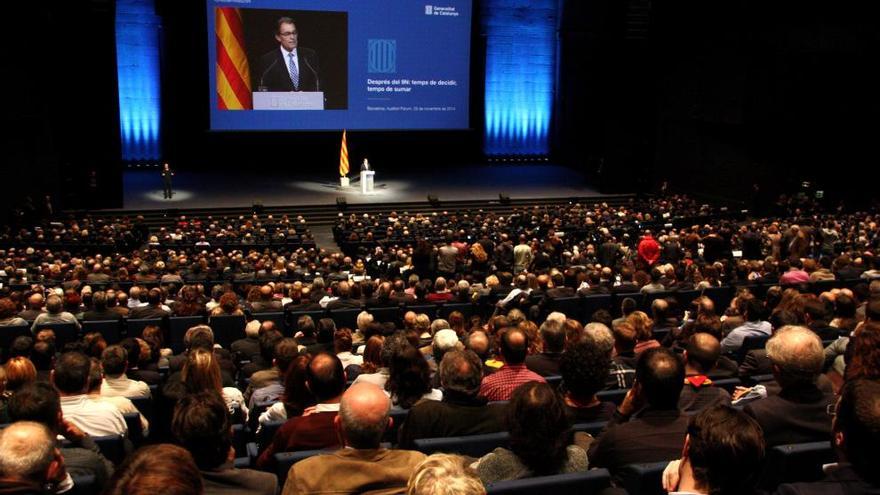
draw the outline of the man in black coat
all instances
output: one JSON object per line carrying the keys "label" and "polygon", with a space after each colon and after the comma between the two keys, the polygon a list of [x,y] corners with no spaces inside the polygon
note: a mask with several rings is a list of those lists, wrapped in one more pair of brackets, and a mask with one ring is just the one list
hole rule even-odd
{"label": "man in black coat", "polygon": [[685,376],[684,366],[679,358],[669,349],[659,347],[644,351],[638,358],[635,382],[603,431],[590,446],[588,454],[591,467],[604,467],[614,471],[628,464],[657,462],[675,459],[680,455],[687,431],[688,419],[677,407]]}
{"label": "man in black coat", "polygon": [[482,434],[504,431],[503,421],[507,405],[497,404],[489,404],[487,400],[479,395],[482,378],[482,364],[476,354],[471,351],[452,350],[445,353],[439,369],[444,395],[442,401],[434,401],[426,400],[416,403],[411,409],[399,432],[399,449],[413,449],[415,439]]}
{"label": "man in black coat", "polygon": [[746,405],[744,411],[755,418],[762,427],[768,448],[785,444],[811,442],[826,440],[831,432],[831,418],[827,413],[827,406],[834,403],[834,393],[820,388],[816,385],[824,363],[824,350],[818,336],[808,328],[792,325],[781,328],[766,344],[767,354],[772,362],[773,373],[780,386],[780,391]]}

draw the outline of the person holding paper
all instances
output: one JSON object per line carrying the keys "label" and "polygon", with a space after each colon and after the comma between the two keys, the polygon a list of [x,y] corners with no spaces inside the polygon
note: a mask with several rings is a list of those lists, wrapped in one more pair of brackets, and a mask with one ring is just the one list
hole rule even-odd
{"label": "person holding paper", "polygon": [[280,17],[276,23],[275,39],[279,42],[279,47],[263,55],[260,59],[260,70],[256,73],[257,79],[255,86],[258,91],[282,92],[287,91],[301,91],[310,92],[321,91],[321,85],[318,58],[317,53],[312,49],[300,46],[298,42],[298,31],[294,20],[289,17]]}

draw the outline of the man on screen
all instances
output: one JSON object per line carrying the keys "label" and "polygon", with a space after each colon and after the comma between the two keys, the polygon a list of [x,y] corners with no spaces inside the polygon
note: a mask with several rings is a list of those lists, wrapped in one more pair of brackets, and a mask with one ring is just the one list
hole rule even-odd
{"label": "man on screen", "polygon": [[321,85],[319,70],[318,57],[314,50],[298,45],[298,33],[294,19],[287,17],[282,17],[277,20],[275,38],[279,43],[279,48],[263,55],[260,60],[260,70],[257,74],[258,78],[256,86],[259,91],[320,91]]}

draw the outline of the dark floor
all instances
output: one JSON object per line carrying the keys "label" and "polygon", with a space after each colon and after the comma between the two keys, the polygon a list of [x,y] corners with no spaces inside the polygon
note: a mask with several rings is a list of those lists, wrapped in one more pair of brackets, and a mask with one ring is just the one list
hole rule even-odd
{"label": "dark floor", "polygon": [[500,192],[514,199],[589,196],[601,196],[596,188],[590,186],[582,174],[569,168],[548,164],[531,165],[485,165],[428,170],[410,174],[397,172],[384,174],[380,166],[377,171],[375,194],[367,196],[361,194],[359,184],[355,181],[349,189],[341,189],[334,169],[322,176],[305,177],[282,173],[248,172],[197,173],[182,171],[177,173],[174,183],[175,196],[170,200],[163,199],[161,178],[158,170],[127,170],[124,175],[124,209],[204,208],[209,207],[244,207],[259,202],[266,206],[335,204],[337,197],[344,197],[349,204],[361,204],[424,201],[429,194],[435,195],[442,201],[497,199]]}

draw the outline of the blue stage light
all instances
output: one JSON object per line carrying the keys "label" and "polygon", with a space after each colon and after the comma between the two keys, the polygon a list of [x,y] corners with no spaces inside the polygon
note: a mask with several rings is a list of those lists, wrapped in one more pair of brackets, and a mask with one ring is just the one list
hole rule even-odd
{"label": "blue stage light", "polygon": [[160,19],[155,12],[155,0],[116,0],[116,38],[120,125],[123,160],[161,159],[160,127],[160,113],[161,109],[160,86],[159,37]]}
{"label": "blue stage light", "polygon": [[486,36],[485,111],[485,135],[484,154],[489,155],[511,154],[516,155],[540,155],[549,153],[549,132],[555,88],[557,37],[558,0],[485,0],[482,4],[481,20],[483,32]]}

